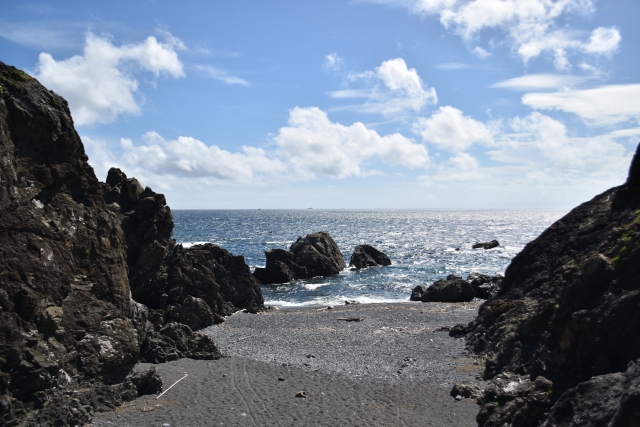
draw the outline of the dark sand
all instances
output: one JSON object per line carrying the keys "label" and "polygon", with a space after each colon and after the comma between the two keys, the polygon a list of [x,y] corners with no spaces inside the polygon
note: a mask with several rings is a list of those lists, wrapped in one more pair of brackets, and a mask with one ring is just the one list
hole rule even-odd
{"label": "dark sand", "polygon": [[[227,319],[227,323],[204,330],[229,357],[216,361],[198,361],[186,359],[155,366],[164,381],[164,390],[185,374],[190,374],[158,400],[153,396],[144,396],[109,413],[97,414],[92,425],[99,426],[336,426],[476,426],[475,417],[479,407],[467,398],[459,402],[449,396],[452,384],[464,380],[476,381],[482,366],[464,354],[464,340],[451,338],[442,327],[468,322],[476,316],[480,301],[466,304],[408,303],[353,305],[318,311],[318,307],[273,311],[255,315],[239,313]],[[361,317],[361,322],[345,322],[338,318]],[[307,398],[295,398],[297,391],[305,391]],[[147,369],[149,364],[140,364],[139,369]]]}

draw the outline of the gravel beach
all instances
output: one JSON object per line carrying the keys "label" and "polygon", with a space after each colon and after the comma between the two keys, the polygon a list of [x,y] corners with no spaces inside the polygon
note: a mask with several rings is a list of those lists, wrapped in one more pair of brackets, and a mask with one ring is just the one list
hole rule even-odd
{"label": "gravel beach", "polygon": [[[97,414],[92,425],[143,426],[339,426],[475,426],[478,407],[473,401],[465,399],[459,402],[449,396],[452,385],[460,381],[482,382],[478,378],[483,366],[465,355],[463,339],[449,337],[448,328],[458,323],[467,323],[475,317],[481,300],[468,303],[417,303],[361,304],[327,307],[311,307],[275,310],[257,314],[238,313],[228,318],[226,322],[201,331],[212,337],[223,353],[229,356],[217,361],[200,361],[185,359],[155,366],[163,380],[165,389],[188,373],[185,378],[158,400],[153,396],[144,396],[119,408],[115,412]],[[146,369],[151,365],[141,364],[138,369]],[[295,397],[302,390],[306,397]]]}

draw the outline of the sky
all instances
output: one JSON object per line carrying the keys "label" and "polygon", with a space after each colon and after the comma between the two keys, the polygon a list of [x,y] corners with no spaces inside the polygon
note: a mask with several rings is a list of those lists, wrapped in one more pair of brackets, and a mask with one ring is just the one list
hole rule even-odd
{"label": "sky", "polygon": [[34,1],[4,2],[0,23],[0,61],[22,69],[68,100],[76,128],[98,178],[104,181],[109,168],[114,166],[165,196],[173,209],[370,209],[507,209],[534,208],[567,210],[624,181],[640,138],[640,57],[638,53],[640,2],[633,0],[300,0],[211,2],[207,1]]}

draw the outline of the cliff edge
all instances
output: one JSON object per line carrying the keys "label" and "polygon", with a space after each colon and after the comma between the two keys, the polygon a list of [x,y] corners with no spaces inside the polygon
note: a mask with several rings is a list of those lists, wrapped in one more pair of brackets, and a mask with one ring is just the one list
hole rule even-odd
{"label": "cliff edge", "polygon": [[565,426],[640,425],[640,361],[640,146],[634,157],[626,183],[605,192],[574,209],[531,242],[514,258],[507,269],[499,293],[480,307],[478,319],[468,325],[467,348],[486,360],[485,379],[491,380],[481,399],[482,405],[478,420],[481,426]]}

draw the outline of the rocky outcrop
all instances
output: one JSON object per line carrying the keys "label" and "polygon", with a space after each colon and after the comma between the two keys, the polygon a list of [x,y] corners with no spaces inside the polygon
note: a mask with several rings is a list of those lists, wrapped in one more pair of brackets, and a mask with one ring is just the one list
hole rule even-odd
{"label": "rocky outcrop", "polygon": [[[165,361],[180,357],[216,358],[221,356],[210,338],[191,331],[239,308],[254,308],[262,305],[260,289],[242,259],[214,246],[185,250],[171,239],[172,221],[164,197],[116,170],[110,171],[107,184],[100,184],[88,163],[81,140],[75,131],[66,101],[20,70],[0,64],[0,425],[84,425],[94,411],[112,408],[143,393],[157,393],[162,385],[154,371],[132,374],[132,366],[140,360]],[[157,295],[165,304],[151,305]]]}
{"label": "rocky outcrop", "polygon": [[163,195],[155,193],[147,186],[144,190],[136,178],[129,178],[119,169],[113,168],[109,171],[104,188],[105,198],[119,213],[127,242],[127,256],[129,268],[129,280],[133,298],[153,310],[152,315],[156,328],[167,322],[177,322],[185,324],[192,329],[198,329],[223,321],[223,317],[241,309],[255,312],[264,305],[260,285],[252,275],[242,256],[233,256],[227,251],[212,244],[198,245],[185,249],[171,238],[173,227],[171,212]]}
{"label": "rocky outcrop", "polygon": [[468,276],[467,280],[471,285],[477,298],[484,299],[488,299],[498,293],[503,277],[500,275],[491,276],[479,273],[473,273]]}
{"label": "rocky outcrop", "polygon": [[485,426],[500,426],[507,422],[512,426],[555,425],[572,425],[573,416],[587,421],[580,425],[632,425],[640,423],[638,411],[629,409],[637,399],[638,358],[640,354],[640,155],[637,151],[632,163],[628,180],[624,185],[609,190],[574,209],[531,242],[513,260],[507,269],[498,294],[480,307],[478,318],[467,327],[467,348],[486,360],[485,379],[492,379],[507,375],[517,375],[520,382],[536,382],[540,377],[548,380],[548,400],[533,392],[515,394],[508,392],[513,386],[497,384],[491,393],[485,392],[478,422]]}
{"label": "rocky outcrop", "polygon": [[382,266],[386,266],[391,265],[391,260],[387,255],[370,245],[365,244],[356,246],[350,260],[349,266],[358,270],[369,267]]}
{"label": "rocky outcrop", "polygon": [[474,249],[484,249],[486,250],[501,246],[497,240],[491,240],[493,241],[485,242],[479,242],[472,245],[473,250]]}
{"label": "rocky outcrop", "polygon": [[343,256],[337,245],[328,232],[317,232],[297,239],[291,246],[289,251],[278,249],[266,251],[266,268],[255,268],[254,277],[262,284],[280,284],[299,279],[307,279],[322,276],[329,276],[337,274],[346,267]]}
{"label": "rocky outcrop", "polygon": [[413,291],[410,299],[414,301],[433,302],[467,302],[473,300],[475,295],[471,284],[467,281],[458,276],[451,274],[447,278],[435,282],[428,287],[419,284]]}

